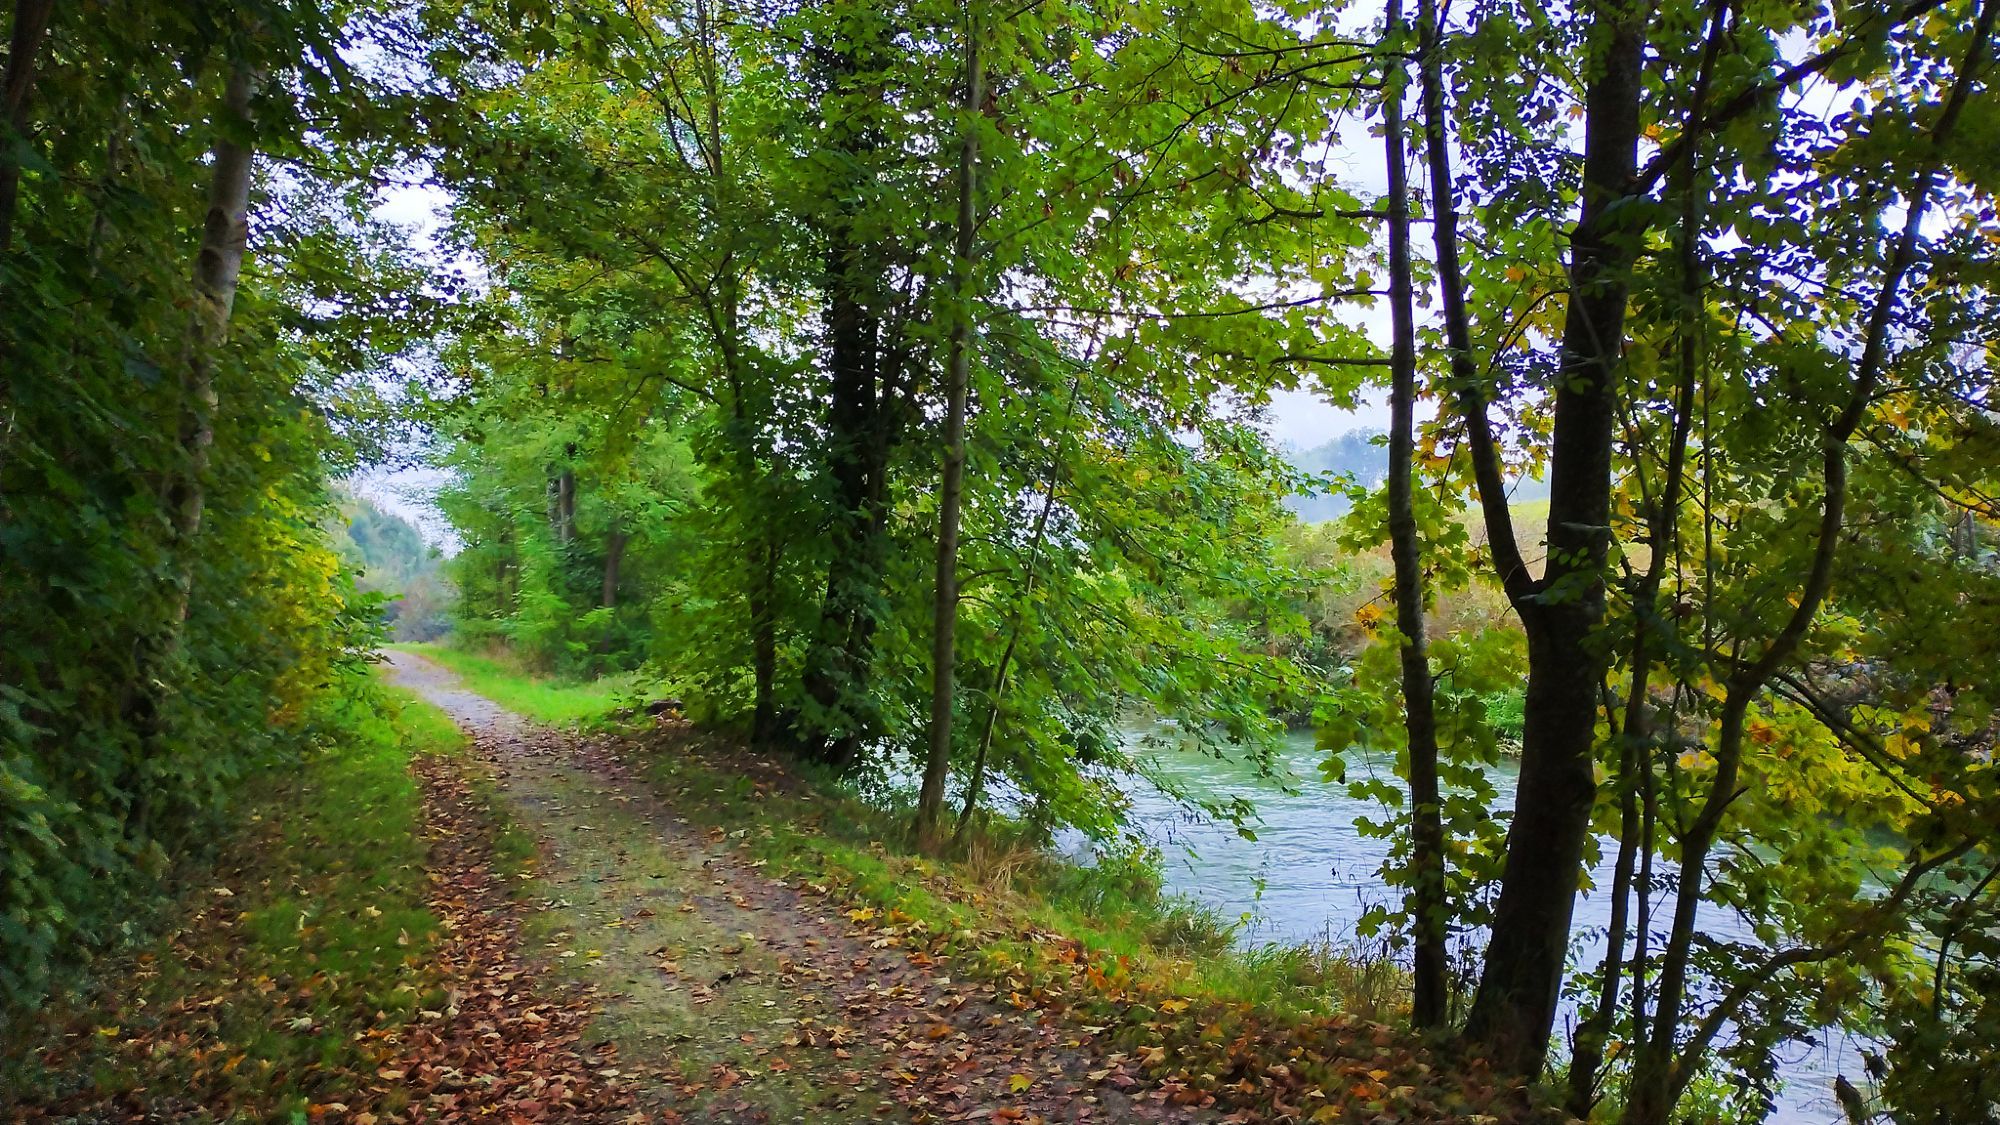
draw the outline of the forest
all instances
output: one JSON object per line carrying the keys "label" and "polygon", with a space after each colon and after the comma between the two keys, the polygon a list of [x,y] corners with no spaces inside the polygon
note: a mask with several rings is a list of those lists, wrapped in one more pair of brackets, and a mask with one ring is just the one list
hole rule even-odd
{"label": "forest", "polygon": [[[140,1119],[475,1120],[391,1053],[346,1067],[300,1037],[410,1045],[461,1016],[450,958],[534,958],[536,906],[437,891],[502,869],[517,836],[536,879],[582,870],[581,835],[538,818],[642,758],[675,780],[692,845],[764,849],[724,908],[809,889],[877,940],[1033,1008],[1119,1040],[1109,1062],[1010,1054],[988,1102],[947,1078],[896,1079],[896,1120],[1079,1119],[1053,1075],[1111,1075],[1097,1119],[2000,1122],[2000,482],[1997,0],[466,0],[9,0],[0,123],[0,1112],[85,1121],[101,1095]],[[1367,807],[1310,850],[1366,867],[1381,900],[1338,935],[1344,974],[1387,973],[1382,1005],[1190,981],[1278,956],[1171,890],[1174,823],[1253,843],[1269,821],[1262,797]],[[317,999],[240,1035],[225,1020],[130,1048],[156,1075],[110,1092],[85,1050],[116,1050],[137,1017],[90,1016],[123,965],[222,961],[283,934],[306,963],[237,974]],[[618,1069],[591,1058],[505,1104],[516,1120],[793,1120],[727,1100],[747,1064],[653,1103],[621,1038]],[[518,733],[435,693],[441,668],[528,718],[599,723],[557,738],[585,772],[535,774]],[[1118,883],[1088,929],[1006,919],[1000,900]],[[592,948],[489,1018],[555,1010],[569,1056],[607,1024],[559,1014]],[[938,891],[939,922],[900,897],[1006,855],[1033,874],[1006,895]],[[364,481],[420,465],[436,480],[419,532]],[[1215,944],[1137,945],[1138,918],[1218,929]],[[1363,1020],[1400,1062],[1342,1067]],[[239,908],[216,954],[163,954]],[[196,1010],[191,992],[142,1002],[163,1030]],[[753,811],[737,822],[687,796],[708,784]],[[1302,411],[1326,430],[1288,446],[1273,419]]]}

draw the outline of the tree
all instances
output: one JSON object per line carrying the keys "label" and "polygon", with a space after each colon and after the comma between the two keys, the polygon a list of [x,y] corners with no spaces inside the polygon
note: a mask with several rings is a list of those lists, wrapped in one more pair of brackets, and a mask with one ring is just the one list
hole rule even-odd
{"label": "tree", "polygon": [[968,4],[965,19],[965,93],[961,128],[958,210],[955,235],[954,292],[957,307],[951,329],[943,466],[940,495],[932,659],[933,673],[928,752],[917,811],[916,835],[926,846],[933,846],[943,807],[945,782],[952,748],[958,597],[957,573],[973,326],[970,304],[977,221],[976,173],[978,138],[975,123],[984,103],[976,10]]}
{"label": "tree", "polygon": [[[990,772],[1023,776],[1057,815],[1108,825],[1102,790],[1072,788],[1078,771],[1110,773],[1109,726],[1128,695],[1156,700],[1171,714],[1236,694],[1284,695],[1288,677],[1260,663],[1196,689],[1177,677],[1224,606],[1218,592],[1270,556],[1258,539],[1283,470],[1211,393],[1228,384],[1253,397],[1354,338],[1324,342],[1303,311],[1345,287],[1351,218],[1266,212],[1293,199],[1273,157],[1219,159],[1217,136],[1247,136],[1293,100],[1301,123],[1322,130],[1303,95],[1343,97],[1354,50],[1341,40],[1299,45],[1296,66],[1245,40],[1297,38],[1230,6],[1131,40],[1123,14],[1075,4],[979,36],[987,90],[969,133],[964,84],[932,63],[963,48],[957,4],[882,11],[842,6],[719,22],[703,6],[662,8],[645,21],[582,5],[529,28],[462,32],[447,64],[477,143],[447,158],[466,195],[458,219],[505,284],[491,303],[508,332],[467,334],[465,371],[513,387],[547,363],[523,361],[555,330],[593,355],[587,400],[630,407],[595,440],[612,441],[637,419],[686,435],[703,501],[672,521],[710,560],[627,591],[673,639],[666,662],[698,714],[746,722],[759,738],[788,728],[805,750],[862,771],[926,747],[935,676],[982,686],[949,716],[981,734],[952,733],[928,808],[942,809],[955,753],[1009,741],[965,782],[972,805]],[[936,635],[938,601],[910,596],[935,564],[946,496],[934,451],[949,448],[955,370],[967,379],[957,614],[975,623],[945,662],[911,639]],[[521,541],[517,505],[483,489],[452,501],[470,543],[461,572],[470,605],[518,622],[522,606],[486,597]],[[1240,292],[1306,243],[1334,247],[1277,278],[1319,295],[1271,305]],[[1089,681],[1083,661],[1131,670],[1147,649],[1126,642],[1150,627],[1174,676]],[[977,139],[977,235],[956,217],[955,158]],[[1247,552],[1241,568],[1179,538],[1213,521]],[[463,428],[462,465],[518,410],[487,394],[494,415]],[[1186,471],[1217,474],[1200,485],[1216,512],[1189,509]],[[1227,739],[1261,736],[1272,720],[1231,716]],[[1133,522],[1139,504],[1129,487],[1178,516]],[[1119,597],[1143,595],[1160,624],[1132,619]],[[1255,491],[1254,504],[1228,498],[1225,479]],[[969,271],[956,248],[963,231],[979,259]],[[540,183],[530,204],[517,198],[522,177]],[[1115,116],[1131,126],[1111,135],[1095,125]],[[1053,538],[1095,537],[1057,552]],[[1278,58],[1271,74],[1243,65]]]}
{"label": "tree", "polygon": [[11,248],[21,170],[18,150],[25,140],[29,118],[29,100],[35,83],[37,66],[54,8],[54,0],[21,0],[14,7],[8,56],[4,74],[0,74],[0,120],[4,120],[6,153],[0,156],[0,254]]}
{"label": "tree", "polygon": [[[1878,238],[1880,213],[1855,201],[1897,198],[1919,214],[1941,152],[1933,138],[1958,79],[1973,84],[1985,13],[1970,6],[1818,17],[1802,54],[1772,46],[1788,24],[1755,25],[1725,2],[1694,19],[1605,5],[1556,23],[1500,4],[1466,13],[1456,35],[1420,9],[1435,252],[1454,417],[1438,431],[1465,453],[1496,578],[1513,601],[1529,646],[1527,726],[1518,805],[1467,1040],[1513,1070],[1540,1070],[1563,974],[1569,903],[1592,826],[1618,837],[1611,950],[1579,1036],[1571,1105],[1596,1098],[1606,1038],[1626,1027],[1643,1042],[1628,1114],[1657,1121],[1704,1062],[1720,1028],[1755,1007],[1758,1028],[1730,1050],[1740,1073],[1768,1074],[1762,1053],[1831,961],[1879,965],[1885,944],[1918,915],[1900,886],[1950,861],[1969,837],[1892,798],[1898,783],[1865,766],[1849,798],[1924,845],[1873,903],[1854,867],[1833,881],[1780,877],[1761,864],[1710,866],[1718,825],[1727,820],[1736,847],[1811,838],[1833,854],[1858,854],[1852,839],[1833,841],[1770,756],[1755,772],[1725,765],[1763,745],[1856,769],[1872,754],[1823,688],[1765,692],[1781,673],[1856,681],[1864,649],[1924,681],[1936,668],[1885,636],[1859,643],[1848,623],[1880,593],[1832,560],[1885,549],[1841,527],[1838,477],[1824,466],[1856,456],[1859,432],[1903,447],[1886,465],[1957,495],[1956,440],[1914,436],[1902,411],[1876,416],[1873,366],[1893,349],[1853,326],[1895,316],[1901,272],[1936,255],[1968,279],[1984,269],[1951,232]],[[1548,461],[1552,492],[1547,558],[1537,576],[1519,549],[1504,498],[1510,461]],[[1483,62],[1525,51],[1578,51],[1582,80],[1556,96],[1520,98]],[[1697,904],[1749,913],[1775,933],[1804,936],[1803,945],[1696,955]],[[1968,363],[1948,301],[1926,300],[1929,321],[1893,334],[1900,368]],[[1830,129],[1770,99],[1820,76],[1866,93]],[[1675,924],[1663,953],[1652,948],[1654,857],[1678,858]],[[1924,434],[1961,433],[1966,425],[1945,379],[1899,392],[1941,411]],[[1726,234],[1766,207],[1796,218],[1736,251]],[[1482,244],[1479,260],[1458,257],[1461,203],[1469,198]],[[1714,975],[1690,1032],[1687,974]],[[1552,267],[1561,223],[1573,221],[1566,269]],[[1828,555],[1751,547],[1781,541],[1826,544]],[[1792,691],[1821,699],[1812,721],[1798,717]],[[1978,183],[1978,162],[1954,162],[1949,176]],[[1494,426],[1493,411],[1517,429],[1511,452]],[[1953,709],[1953,723],[1975,722],[1983,703]]]}
{"label": "tree", "polygon": [[[1391,542],[1412,821],[1412,927],[1415,937],[1412,1021],[1421,1029],[1439,1028],[1446,1020],[1447,986],[1444,851],[1433,682],[1425,635],[1426,596],[1413,494],[1417,357],[1405,116],[1407,68],[1399,56],[1392,62],[1384,82],[1383,127],[1388,194],[1387,238],[1392,332],[1387,520]],[[1398,52],[1409,31],[1400,0],[1390,0],[1385,17],[1384,48]]]}
{"label": "tree", "polygon": [[[327,477],[369,440],[374,419],[347,407],[347,390],[380,374],[383,357],[425,326],[420,298],[378,317],[414,271],[380,266],[386,236],[358,201],[380,132],[337,107],[367,92],[341,59],[352,45],[345,11],[310,3],[260,5],[254,14],[216,5],[111,4],[82,8],[32,3],[14,5],[0,174],[0,288],[8,297],[0,335],[6,370],[0,433],[0,687],[0,829],[11,843],[0,869],[0,1006],[18,1012],[96,953],[136,938],[169,864],[210,847],[246,772],[297,760],[359,647],[373,644],[372,620],[326,540]],[[350,159],[306,167],[307,121],[328,138]]]}

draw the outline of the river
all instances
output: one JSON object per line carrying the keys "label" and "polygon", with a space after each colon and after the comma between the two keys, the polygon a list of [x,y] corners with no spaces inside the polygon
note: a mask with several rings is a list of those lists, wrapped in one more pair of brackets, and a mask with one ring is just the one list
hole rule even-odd
{"label": "river", "polygon": [[[1245,839],[1229,826],[1191,820],[1178,805],[1145,784],[1132,787],[1132,820],[1165,853],[1165,887],[1235,917],[1247,913],[1254,919],[1241,933],[1244,943],[1313,941],[1326,937],[1339,946],[1351,939],[1362,911],[1393,894],[1375,877],[1389,842],[1360,835],[1356,819],[1383,815],[1376,803],[1349,796],[1345,785],[1324,781],[1310,731],[1289,735],[1278,760],[1289,784],[1261,777],[1244,765],[1190,752],[1164,750],[1148,752],[1157,772],[1193,793],[1218,797],[1245,796],[1256,805],[1255,841]],[[1780,1058],[1784,1087],[1769,1121],[1791,1125],[1833,1125],[1844,1120],[1831,1091],[1836,1073],[1860,1080],[1859,1043],[1829,1032],[1827,1046],[1792,1045]],[[1593,969],[1602,957],[1601,936],[1608,925],[1613,846],[1607,842],[1593,882],[1604,891],[1579,894],[1572,932],[1591,936],[1574,944],[1572,953]],[[1752,941],[1742,919],[1713,909],[1701,917],[1705,933]],[[1510,762],[1489,772],[1500,794],[1496,814],[1512,808],[1517,772]],[[1350,759],[1349,777],[1367,769],[1389,770],[1388,762]],[[1564,1011],[1565,1028],[1575,1013]]]}

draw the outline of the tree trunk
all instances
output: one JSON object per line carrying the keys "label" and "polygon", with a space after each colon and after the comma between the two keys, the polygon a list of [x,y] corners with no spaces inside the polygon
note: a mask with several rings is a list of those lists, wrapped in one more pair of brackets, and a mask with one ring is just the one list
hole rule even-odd
{"label": "tree trunk", "polygon": [[955,629],[958,603],[957,570],[973,328],[974,244],[976,229],[976,166],[978,146],[976,119],[983,101],[977,23],[970,3],[966,11],[965,90],[959,165],[959,193],[955,253],[954,316],[950,346],[944,461],[940,489],[940,514],[934,604],[933,675],[928,754],[917,810],[916,833],[921,848],[935,848],[952,742],[955,683]]}
{"label": "tree trunk", "polygon": [[[558,545],[568,545],[574,540],[576,480],[574,470],[566,461],[556,471],[549,481],[549,517],[552,535]],[[575,448],[573,443],[566,447],[566,458],[574,458]]]}
{"label": "tree trunk", "polygon": [[166,490],[176,556],[177,610],[170,623],[176,633],[186,617],[193,570],[192,547],[200,532],[205,504],[205,481],[213,438],[213,414],[218,402],[213,380],[217,354],[226,337],[247,245],[249,200],[254,152],[233,138],[251,129],[251,98],[262,75],[241,64],[232,67],[218,114],[218,136],[214,143],[208,203],[193,279],[196,299],[182,381],[179,441],[185,462]]}
{"label": "tree trunk", "polygon": [[[203,522],[206,480],[213,438],[213,415],[218,402],[213,382],[217,355],[225,341],[247,244],[249,199],[254,153],[236,139],[252,130],[251,99],[262,75],[248,66],[233,64],[216,116],[207,207],[192,276],[193,307],[182,365],[176,436],[182,459],[162,485],[161,499],[167,520],[169,572],[165,616],[137,642],[135,658],[136,684],[127,701],[147,761],[163,756],[167,722],[165,714],[170,668],[180,650],[191,601],[196,546]],[[127,780],[133,787],[133,822],[143,835],[152,810],[142,774]]]}
{"label": "tree trunk", "polygon": [[1522,1075],[1540,1074],[1553,1028],[1583,852],[1596,791],[1593,764],[1598,686],[1608,665],[1602,642],[1593,635],[1603,616],[1617,368],[1621,360],[1629,280],[1638,232],[1614,232],[1612,209],[1631,191],[1636,174],[1643,72],[1645,14],[1607,0],[1591,11],[1592,76],[1586,89],[1581,214],[1571,239],[1570,294],[1555,393],[1547,570],[1522,613],[1529,653],[1523,754],[1516,801],[1489,945],[1465,1034],[1500,1070]]}
{"label": "tree trunk", "polygon": [[[822,187],[834,213],[824,222],[824,322],[830,397],[825,421],[824,464],[832,489],[827,578],[820,616],[805,662],[802,687],[812,706],[797,728],[803,751],[836,768],[850,766],[877,725],[872,687],[875,635],[884,594],[889,459],[898,438],[895,410],[903,360],[898,328],[884,317],[894,297],[889,284],[888,250],[867,209],[877,186],[870,165],[885,141],[878,126],[844,112],[824,113],[824,146],[841,155],[840,173]],[[887,26],[875,19],[852,23],[852,36],[817,54],[815,62],[830,97],[886,97],[881,75],[890,55]]]}
{"label": "tree trunk", "polygon": [[753,653],[754,698],[753,703],[752,742],[759,746],[767,746],[776,741],[780,732],[775,696],[777,650],[774,606],[779,550],[774,537],[767,532],[759,544],[762,564],[753,580],[749,600]]}
{"label": "tree trunk", "polygon": [[496,588],[495,597],[496,619],[506,619],[513,611],[515,603],[512,578],[514,570],[513,529],[510,518],[503,515],[504,522],[496,538]]}
{"label": "tree trunk", "polygon": [[827,464],[833,487],[830,556],[821,613],[804,674],[804,690],[820,712],[804,735],[804,750],[830,765],[845,766],[854,760],[867,727],[867,694],[884,550],[877,529],[881,518],[874,500],[878,475],[886,470],[886,436],[877,399],[880,321],[866,301],[866,254],[839,238],[828,254],[828,335],[832,386],[827,419]]}
{"label": "tree trunk", "polygon": [[[1646,569],[1631,593],[1634,620],[1617,785],[1620,807],[1619,849],[1615,862],[1606,950],[1595,1006],[1578,1026],[1569,1073],[1568,1109],[1584,1119],[1597,1099],[1597,1088],[1617,1010],[1635,866],[1641,844],[1650,847],[1640,795],[1651,775],[1654,745],[1649,687],[1653,655],[1652,636],[1663,616],[1659,600],[1668,560],[1678,552],[1680,506],[1702,360],[1704,281],[1700,250],[1704,191],[1694,183],[1700,145],[1689,145],[1672,179],[1673,194],[1680,197],[1681,213],[1675,238],[1681,306],[1677,336],[1677,372],[1664,475],[1659,494],[1647,502],[1647,531],[1650,550]],[[1728,5],[1715,6],[1701,62],[1685,116],[1691,128],[1702,108],[1727,24]],[[1635,1014],[1641,1001],[1645,915],[1641,909],[1633,965]]]}
{"label": "tree trunk", "polygon": [[10,38],[10,49],[4,75],[0,77],[0,130],[0,254],[10,249],[17,206],[21,168],[16,156],[17,146],[24,144],[28,121],[28,102],[36,77],[36,64],[45,40],[55,0],[17,0]]}
{"label": "tree trunk", "polygon": [[[1408,74],[1399,54],[1385,77],[1383,100],[1385,159],[1388,181],[1388,269],[1392,325],[1390,422],[1387,485],[1388,523],[1391,541],[1412,811],[1411,891],[1409,902],[1415,946],[1412,1021],[1420,1031],[1440,1027],[1447,1021],[1444,850],[1433,679],[1429,670],[1424,616],[1425,596],[1419,537],[1413,505],[1416,374],[1416,336],[1404,101]],[[1387,0],[1385,38],[1397,46],[1407,33],[1402,0]]]}

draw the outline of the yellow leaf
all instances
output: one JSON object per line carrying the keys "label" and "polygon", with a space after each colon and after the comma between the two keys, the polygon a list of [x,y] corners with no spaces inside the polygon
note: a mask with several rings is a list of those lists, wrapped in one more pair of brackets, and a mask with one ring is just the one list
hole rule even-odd
{"label": "yellow leaf", "polygon": [[1025,1092],[1030,1089],[1033,1084],[1032,1080],[1024,1074],[1014,1073],[1008,1080],[1008,1087],[1009,1091],[1016,1094]]}
{"label": "yellow leaf", "polygon": [[1704,750],[1687,750],[1678,755],[1677,764],[1680,769],[1690,771],[1700,769],[1704,769],[1713,764],[1713,760]]}

